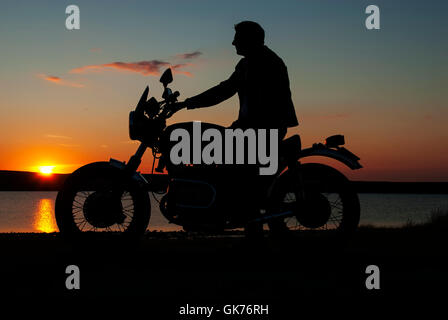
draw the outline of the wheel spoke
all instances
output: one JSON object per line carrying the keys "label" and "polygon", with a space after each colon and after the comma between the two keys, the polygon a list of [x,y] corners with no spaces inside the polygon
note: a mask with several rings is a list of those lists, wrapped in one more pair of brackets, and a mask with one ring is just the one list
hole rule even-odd
{"label": "wheel spoke", "polygon": [[127,216],[127,217],[132,219],[133,217],[133,212],[131,212],[123,211],[123,214]]}
{"label": "wheel spoke", "polygon": [[82,206],[85,204],[81,203],[75,199],[73,201],[79,205]]}
{"label": "wheel spoke", "polygon": [[77,227],[81,230],[79,231],[83,231],[85,226],[87,223],[87,222],[85,219],[84,222],[83,222]]}
{"label": "wheel spoke", "polygon": [[125,209],[132,207],[133,209],[134,205],[133,203],[126,206],[123,206],[123,210],[127,210]]}
{"label": "wheel spoke", "polygon": [[72,213],[75,214],[82,212],[83,212],[83,208],[76,207],[72,209],[78,209],[75,211],[76,210],[72,210]]}

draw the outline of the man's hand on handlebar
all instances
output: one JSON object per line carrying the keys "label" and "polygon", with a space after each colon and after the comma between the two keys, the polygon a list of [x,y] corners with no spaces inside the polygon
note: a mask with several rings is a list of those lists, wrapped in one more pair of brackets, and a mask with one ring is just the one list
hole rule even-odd
{"label": "man's hand on handlebar", "polygon": [[172,112],[174,113],[181,110],[182,109],[187,107],[187,105],[184,100],[184,102],[177,102],[171,105]]}
{"label": "man's hand on handlebar", "polygon": [[176,102],[168,105],[163,112],[162,111],[164,117],[167,118],[171,117],[173,114],[179,111],[187,106],[185,102]]}

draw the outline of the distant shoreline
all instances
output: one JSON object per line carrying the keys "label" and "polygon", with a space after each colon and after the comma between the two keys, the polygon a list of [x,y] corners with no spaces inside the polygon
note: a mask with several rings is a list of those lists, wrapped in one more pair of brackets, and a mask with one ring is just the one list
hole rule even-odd
{"label": "distant shoreline", "polygon": [[[53,174],[50,176],[44,176],[40,173],[19,171],[0,171],[0,191],[58,191],[62,186],[65,180],[69,174]],[[360,193],[396,193],[419,194],[448,194],[448,182],[398,182],[376,181],[352,181],[355,189]],[[167,175],[161,174],[142,174],[147,179],[155,183],[155,189],[160,189],[168,183]]]}

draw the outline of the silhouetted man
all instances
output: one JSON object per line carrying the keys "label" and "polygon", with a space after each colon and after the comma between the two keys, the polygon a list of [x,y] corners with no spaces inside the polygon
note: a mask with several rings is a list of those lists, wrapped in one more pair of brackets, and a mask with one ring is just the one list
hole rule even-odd
{"label": "silhouetted man", "polygon": [[[287,128],[298,125],[290,90],[287,69],[282,59],[278,56],[264,44],[265,33],[260,25],[251,21],[244,21],[235,25],[235,35],[232,43],[235,47],[237,54],[243,56],[230,77],[216,86],[200,94],[185,100],[180,106],[189,109],[208,107],[220,103],[238,93],[240,103],[239,118],[230,127],[243,129],[254,128],[278,129],[280,141],[286,134]],[[253,185],[259,188],[261,179]],[[257,209],[252,210],[252,216],[256,216]],[[251,230],[261,230],[259,225]],[[256,201],[255,195],[250,202]],[[274,225],[270,224],[271,230]]]}
{"label": "silhouetted man", "polygon": [[200,94],[185,100],[184,105],[188,109],[207,107],[220,103],[238,93],[240,104],[238,120],[233,123],[231,127],[248,128],[278,128],[280,139],[284,136],[288,127],[293,127],[298,125],[290,90],[287,69],[282,59],[278,56],[264,44],[264,31],[260,25],[251,21],[243,21],[235,26],[235,36],[232,43],[235,47],[237,54],[244,57],[239,61],[231,77],[218,85]]}

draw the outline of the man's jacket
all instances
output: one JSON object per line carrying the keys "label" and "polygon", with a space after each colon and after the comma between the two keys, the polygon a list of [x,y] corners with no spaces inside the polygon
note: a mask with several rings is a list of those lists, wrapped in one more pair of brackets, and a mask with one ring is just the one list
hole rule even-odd
{"label": "man's jacket", "polygon": [[188,108],[199,108],[213,106],[231,97],[236,93],[238,93],[240,104],[240,110],[236,126],[244,128],[279,128],[292,127],[298,125],[294,107],[291,97],[287,69],[282,59],[266,46],[263,46],[258,53],[252,56],[243,58],[240,60],[230,78],[222,82],[218,85],[198,95],[186,100]]}

